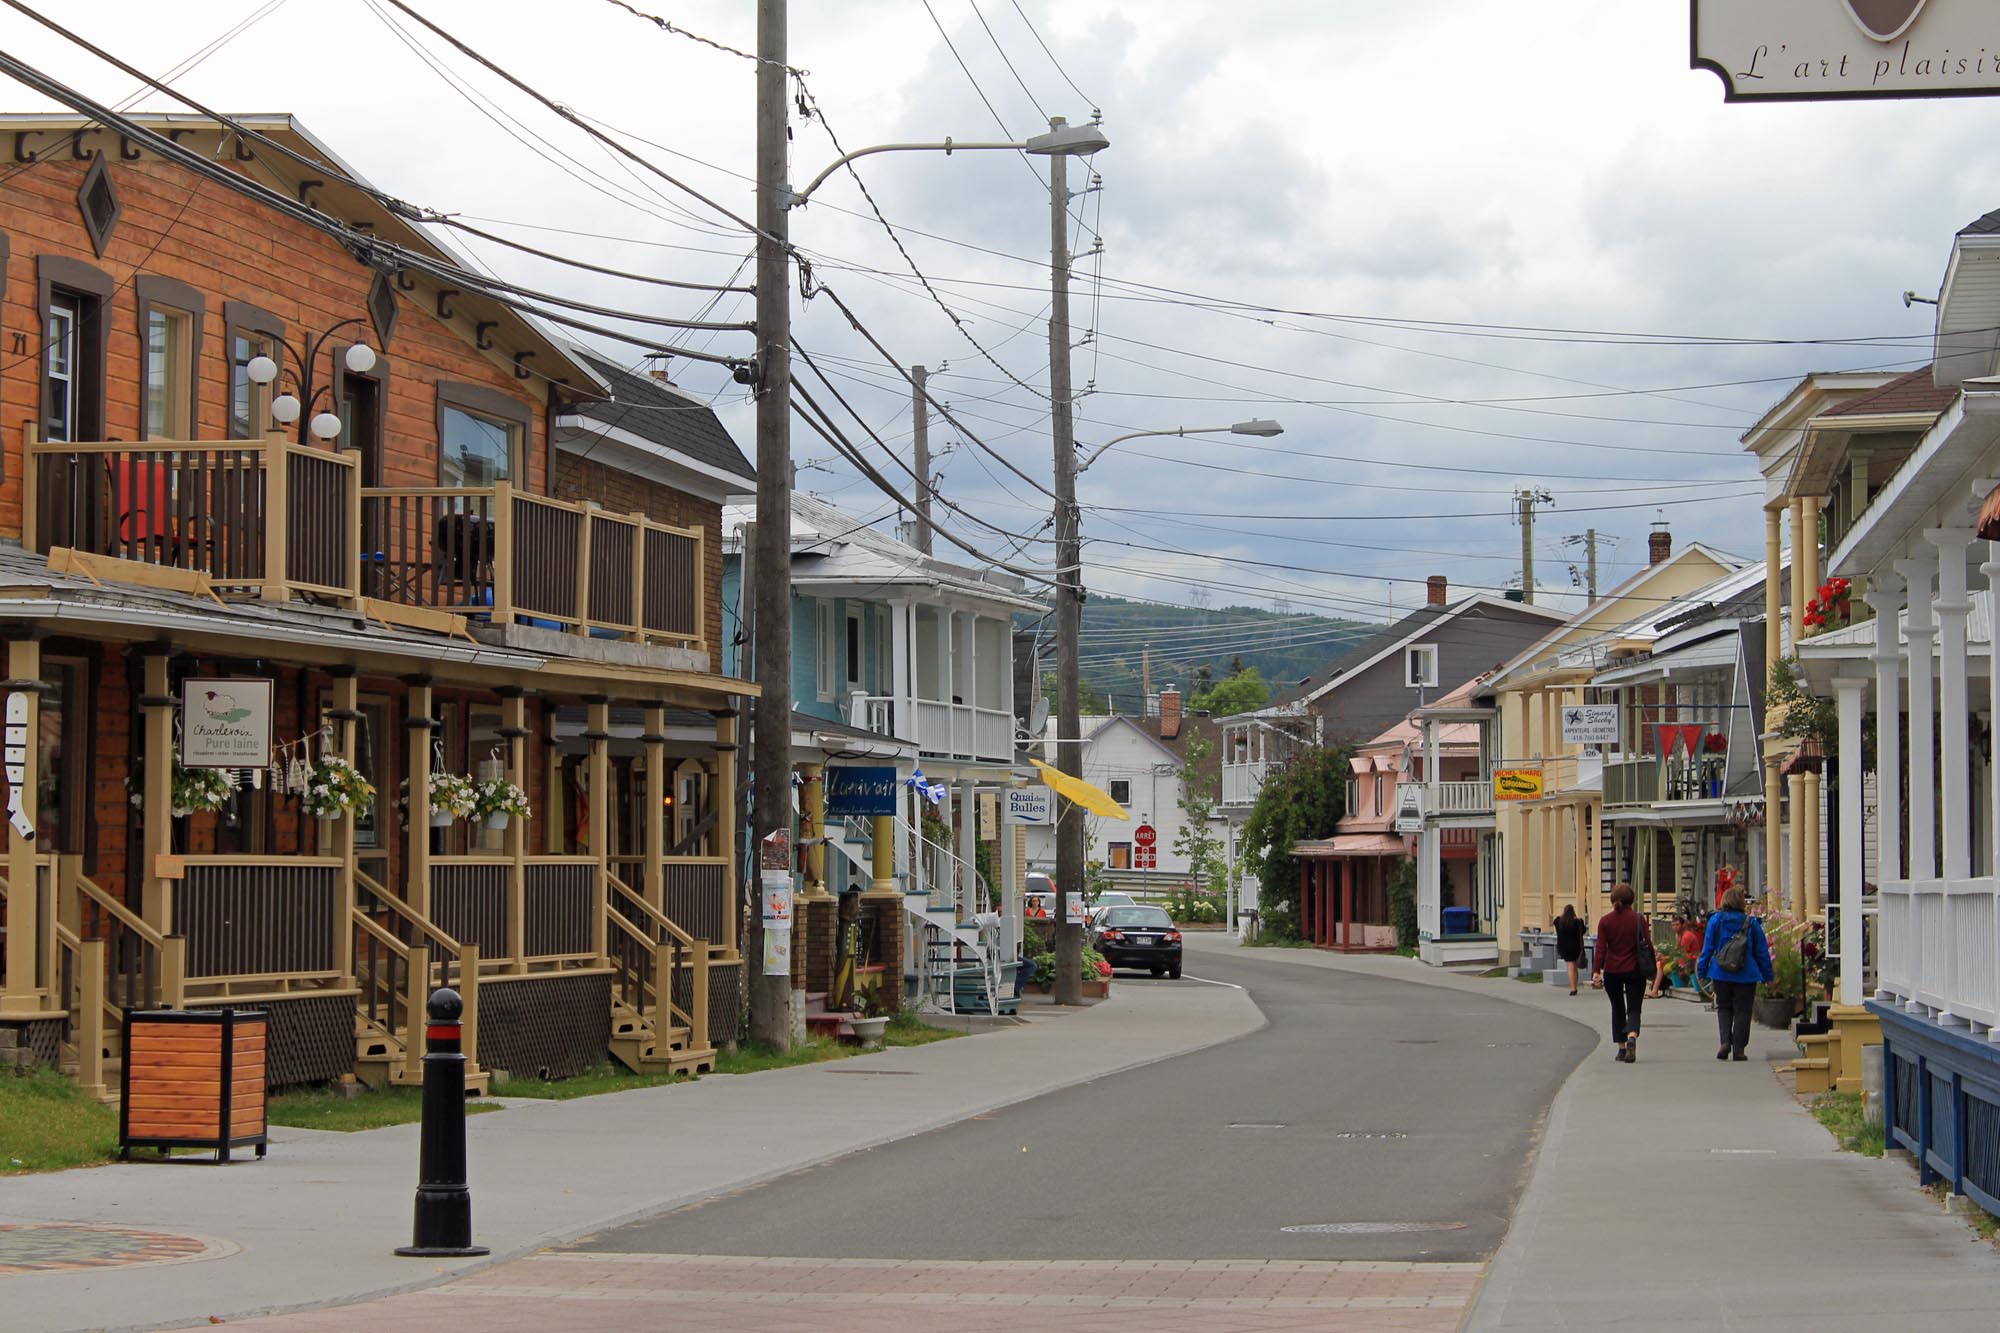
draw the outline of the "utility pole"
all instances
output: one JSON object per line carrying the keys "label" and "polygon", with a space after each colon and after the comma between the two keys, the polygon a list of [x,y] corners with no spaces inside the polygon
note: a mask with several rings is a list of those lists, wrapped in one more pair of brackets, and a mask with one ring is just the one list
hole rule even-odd
{"label": "utility pole", "polygon": [[[1080,743],[1080,515],[1077,507],[1069,310],[1070,258],[1067,239],[1068,203],[1066,157],[1060,153],[1050,156],[1051,252],[1052,299],[1049,324],[1050,387],[1056,509],[1056,621],[1058,653],[1057,725],[1058,771],[1081,780],[1083,755]],[[1085,823],[1082,810],[1067,799],[1059,803],[1057,849],[1054,1002],[1062,1006],[1081,1003],[1081,926],[1070,921],[1070,896],[1082,893],[1085,870]],[[1062,117],[1051,117],[1051,131],[1060,130],[1066,122]]]}
{"label": "utility pole", "polygon": [[[791,579],[790,558],[791,508],[788,203],[787,0],[759,0],[756,133],[756,320],[758,333],[756,434],[757,492],[752,565],[759,577],[753,590],[756,630],[753,667],[761,692],[754,705],[752,829],[753,866],[760,866],[765,837],[791,828]],[[792,1030],[791,975],[765,976],[760,882],[753,872],[747,966],[751,1037],[789,1050]]]}
{"label": "utility pole", "polygon": [[1594,604],[1598,596],[1597,545],[1597,535],[1594,527],[1586,530],[1586,552],[1587,586],[1590,602]]}
{"label": "utility pole", "polygon": [[927,368],[916,364],[911,371],[913,394],[914,468],[917,481],[915,547],[925,555],[933,554],[931,464],[928,437],[928,405],[926,398]]}
{"label": "utility pole", "polygon": [[1549,503],[1553,498],[1547,491],[1536,488],[1524,487],[1516,492],[1518,520],[1522,533],[1522,590],[1524,603],[1532,605],[1535,601],[1535,585],[1533,535],[1535,508],[1538,503]]}

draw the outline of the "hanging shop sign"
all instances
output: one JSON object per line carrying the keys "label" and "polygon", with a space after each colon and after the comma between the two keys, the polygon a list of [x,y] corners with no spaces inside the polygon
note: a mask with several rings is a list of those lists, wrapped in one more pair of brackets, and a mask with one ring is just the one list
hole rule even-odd
{"label": "hanging shop sign", "polygon": [[1398,804],[1393,827],[1395,832],[1404,835],[1422,833],[1424,819],[1423,788],[1415,782],[1401,782],[1397,789]]}
{"label": "hanging shop sign", "polygon": [[1537,768],[1509,768],[1493,770],[1493,792],[1495,799],[1500,801],[1541,799],[1543,792],[1543,772]]}
{"label": "hanging shop sign", "polygon": [[183,681],[181,707],[181,763],[184,768],[265,769],[271,763],[273,682],[267,678],[189,678]]}
{"label": "hanging shop sign", "polygon": [[1727,101],[1985,96],[2000,93],[2000,46],[1995,46],[1990,0],[1691,0],[1691,66],[1712,71],[1722,79]]}
{"label": "hanging shop sign", "polygon": [[1593,746],[1614,745],[1618,742],[1620,725],[1619,706],[1614,704],[1575,704],[1562,707],[1560,720],[1561,738],[1565,744]]}
{"label": "hanging shop sign", "polygon": [[1004,792],[1005,806],[1003,820],[1005,824],[1041,827],[1054,827],[1054,794],[1046,785],[1021,788],[1009,788]]}
{"label": "hanging shop sign", "polygon": [[830,818],[893,816],[896,812],[898,796],[898,780],[894,766],[828,766],[825,771],[825,813]]}

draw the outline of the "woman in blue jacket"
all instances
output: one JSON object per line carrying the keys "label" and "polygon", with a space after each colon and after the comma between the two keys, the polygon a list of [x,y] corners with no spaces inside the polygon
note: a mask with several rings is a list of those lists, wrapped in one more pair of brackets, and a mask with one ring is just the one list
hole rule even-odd
{"label": "woman in blue jacket", "polygon": [[1721,1043],[1716,1059],[1747,1060],[1746,1052],[1756,985],[1773,979],[1772,955],[1761,921],[1745,912],[1745,892],[1733,887],[1724,894],[1720,908],[1709,920],[1696,969],[1698,976],[1712,982]]}

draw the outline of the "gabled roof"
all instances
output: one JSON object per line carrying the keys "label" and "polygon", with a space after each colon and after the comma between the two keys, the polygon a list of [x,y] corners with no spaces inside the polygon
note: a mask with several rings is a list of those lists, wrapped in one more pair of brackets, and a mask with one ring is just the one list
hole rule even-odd
{"label": "gabled roof", "polygon": [[[1012,575],[955,564],[925,554],[818,497],[794,491],[791,516],[792,579],[795,586],[808,591],[817,586],[831,590],[859,586],[882,598],[892,588],[928,590],[931,600],[952,596],[992,603],[1019,610],[1038,611],[1044,607],[1027,592],[1025,582]],[[741,556],[738,528],[755,520],[754,508],[731,505],[723,514],[724,550],[729,557]]]}
{"label": "gabled roof", "polygon": [[565,410],[562,420],[593,435],[623,437],[623,441],[666,453],[726,479],[755,483],[755,470],[708,403],[650,375],[628,369],[590,349],[579,349],[578,353],[610,389],[605,399],[577,402]]}
{"label": "gabled roof", "polygon": [[1171,738],[1163,738],[1160,733],[1162,719],[1156,715],[1131,720],[1136,727],[1170,753],[1181,763],[1184,776],[1187,770],[1187,752],[1191,741],[1198,737],[1208,744],[1208,752],[1196,770],[1196,776],[1208,779],[1212,789],[1219,793],[1223,759],[1221,725],[1207,714],[1184,714],[1177,734]]}
{"label": "gabled roof", "polygon": [[1532,617],[1541,617],[1560,625],[1570,619],[1566,612],[1480,593],[1446,606],[1427,605],[1378,633],[1333,663],[1324,673],[1317,673],[1273,702],[1284,702],[1294,698],[1315,701],[1405,646],[1417,642],[1447,622],[1482,608],[1496,608]]}

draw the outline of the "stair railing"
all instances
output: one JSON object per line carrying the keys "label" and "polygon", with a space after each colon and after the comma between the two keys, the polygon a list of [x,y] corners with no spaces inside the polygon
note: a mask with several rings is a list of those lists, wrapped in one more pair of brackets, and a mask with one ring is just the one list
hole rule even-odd
{"label": "stair railing", "polygon": [[[656,1034],[663,1036],[657,1016],[664,1012],[671,1024],[686,1026],[695,1047],[710,1047],[710,943],[691,935],[614,875],[607,874],[615,985],[622,1001],[642,1018],[654,1016]],[[687,969],[690,980],[688,1005],[684,1008],[675,1003],[673,982],[677,969]]]}
{"label": "stair railing", "polygon": [[126,1008],[182,1008],[186,1000],[186,939],[156,930],[81,871],[81,857],[65,856],[57,860],[58,921],[78,942],[95,940],[104,943],[107,969],[98,1002],[116,1015]]}
{"label": "stair railing", "polygon": [[359,934],[355,969],[362,982],[363,1015],[393,1039],[400,1034],[404,1047],[405,1078],[421,1082],[422,1060],[427,1048],[427,1009],[430,992],[437,987],[454,986],[462,1000],[463,1045],[468,1078],[481,1072],[476,1058],[479,1010],[479,950],[476,944],[460,942],[358,869],[354,876],[356,894],[351,920]]}

